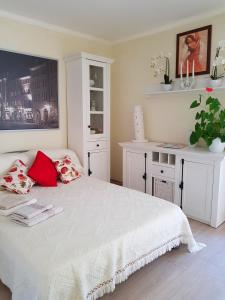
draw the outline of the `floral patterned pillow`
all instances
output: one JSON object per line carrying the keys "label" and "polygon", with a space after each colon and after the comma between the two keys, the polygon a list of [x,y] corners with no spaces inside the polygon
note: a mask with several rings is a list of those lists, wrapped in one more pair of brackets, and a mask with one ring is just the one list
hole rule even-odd
{"label": "floral patterned pillow", "polygon": [[54,161],[55,166],[57,170],[60,180],[65,184],[66,184],[80,177],[81,175],[79,171],[77,169],[75,164],[73,163],[71,158],[67,155],[62,159],[61,159]]}
{"label": "floral patterned pillow", "polygon": [[14,193],[20,194],[24,194],[28,193],[35,182],[28,176],[27,175],[27,168],[25,164],[20,160],[16,160],[16,161],[9,171],[3,177],[0,181],[0,186],[9,191],[16,192]]}

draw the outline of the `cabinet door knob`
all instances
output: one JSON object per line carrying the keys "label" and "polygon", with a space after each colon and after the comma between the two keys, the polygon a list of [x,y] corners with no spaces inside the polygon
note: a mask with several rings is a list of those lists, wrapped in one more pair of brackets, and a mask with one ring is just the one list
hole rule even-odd
{"label": "cabinet door knob", "polygon": [[88,128],[91,128],[90,124],[89,126],[88,124]]}
{"label": "cabinet door knob", "polygon": [[162,170],[159,172],[164,173],[164,171]]}
{"label": "cabinet door knob", "polygon": [[98,144],[95,146],[99,147],[101,145]]}

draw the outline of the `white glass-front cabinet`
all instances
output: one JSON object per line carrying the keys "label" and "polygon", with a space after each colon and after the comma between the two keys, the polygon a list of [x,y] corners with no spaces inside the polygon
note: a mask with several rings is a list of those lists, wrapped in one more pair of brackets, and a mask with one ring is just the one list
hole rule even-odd
{"label": "white glass-front cabinet", "polygon": [[104,180],[109,181],[110,177],[110,69],[111,59],[105,58],[82,52],[80,54],[69,57],[65,59],[67,68],[67,95],[68,117],[68,147],[76,151],[84,167],[85,175],[92,176]]}
{"label": "white glass-front cabinet", "polygon": [[89,83],[87,99],[88,103],[87,110],[87,122],[89,125],[88,135],[88,139],[107,138],[107,134],[108,130],[107,125],[107,116],[106,116],[108,108],[107,85],[106,63],[95,62],[88,60],[87,63],[87,70],[89,78]]}

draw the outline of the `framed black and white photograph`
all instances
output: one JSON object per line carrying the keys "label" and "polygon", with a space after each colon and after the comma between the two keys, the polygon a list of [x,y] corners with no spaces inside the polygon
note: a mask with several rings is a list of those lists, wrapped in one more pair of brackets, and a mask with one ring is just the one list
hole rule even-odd
{"label": "framed black and white photograph", "polygon": [[0,130],[18,130],[41,129],[52,129],[59,128],[58,88],[58,61],[53,59],[44,58],[2,50],[0,50]]}

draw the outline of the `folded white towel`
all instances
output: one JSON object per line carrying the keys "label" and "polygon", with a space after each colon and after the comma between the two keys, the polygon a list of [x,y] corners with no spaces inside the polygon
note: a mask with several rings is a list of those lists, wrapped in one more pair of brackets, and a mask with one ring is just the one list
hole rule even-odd
{"label": "folded white towel", "polygon": [[23,207],[26,206],[33,204],[37,202],[37,199],[30,199],[23,203],[9,209],[0,209],[0,215],[5,216],[7,216],[13,213],[18,209]]}
{"label": "folded white towel", "polygon": [[48,219],[64,211],[62,207],[54,207],[50,209],[43,212],[35,217],[34,217],[31,219],[25,219],[18,216],[12,215],[11,214],[10,218],[12,221],[22,225],[30,227],[35,225]]}
{"label": "folded white towel", "polygon": [[27,202],[27,197],[23,195],[12,194],[8,193],[3,193],[3,197],[1,194],[0,201],[0,208],[1,210],[5,210],[10,209],[26,202]]}
{"label": "folded white towel", "polygon": [[42,205],[38,203],[34,203],[36,204],[33,204],[19,208],[14,211],[13,216],[18,217],[22,219],[30,219],[37,216],[43,212],[52,208],[53,208],[53,205],[51,204],[46,205]]}

